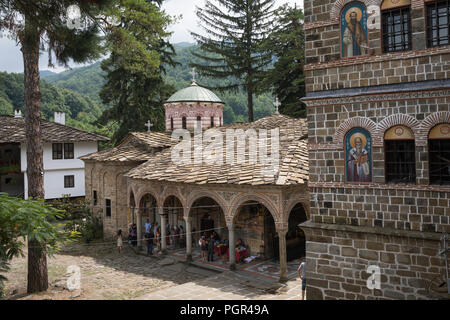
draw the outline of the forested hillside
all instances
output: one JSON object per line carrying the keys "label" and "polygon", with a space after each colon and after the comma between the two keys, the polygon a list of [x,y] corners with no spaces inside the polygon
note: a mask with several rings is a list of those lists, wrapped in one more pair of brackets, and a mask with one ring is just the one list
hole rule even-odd
{"label": "forested hillside", "polygon": [[[62,111],[66,113],[67,124],[86,130],[109,136],[113,128],[100,128],[92,124],[108,106],[103,105],[99,96],[100,90],[104,83],[103,72],[100,67],[100,61],[91,65],[74,69],[59,73],[41,72],[42,114],[44,119],[52,120],[55,111]],[[0,114],[13,114],[14,109],[24,110],[24,86],[22,74],[14,74],[0,73]],[[177,53],[175,60],[181,64],[174,67],[167,67],[166,81],[178,90],[188,86],[192,80],[190,64],[198,59],[192,55],[192,51],[196,50],[196,46],[185,43],[174,45]],[[242,92],[222,92],[215,90],[219,97],[225,102],[224,117],[224,123],[245,122],[247,118],[246,99],[246,94]],[[268,93],[255,98],[255,119],[261,118],[274,112],[273,97]],[[233,79],[216,80],[197,77],[198,84],[210,88],[224,85]]]}
{"label": "forested hillside", "polygon": [[[103,75],[104,74],[100,67],[100,62],[96,63],[86,67],[77,68],[57,74],[48,75],[42,78],[59,87],[69,89],[80,93],[86,95],[95,102],[101,103],[98,93],[105,82]],[[174,67],[167,67],[166,81],[174,86],[176,90],[182,89],[190,84],[192,78],[189,64],[199,59],[192,55],[192,50],[198,50],[195,45],[186,43],[180,43],[174,45],[177,54],[175,60],[181,64]],[[224,111],[224,123],[232,123],[238,121],[246,121],[247,117],[246,100],[246,95],[242,92],[223,92],[215,91],[218,95],[226,104]],[[256,97],[255,110],[255,115],[256,119],[263,117],[274,112],[273,99],[270,94],[265,94],[260,96]],[[227,79],[222,80],[206,79],[198,76],[197,82],[201,85],[207,87],[220,87],[233,80]],[[107,108],[106,105],[101,108]]]}
{"label": "forested hillside", "polygon": [[[99,117],[102,111],[102,106],[87,96],[74,91],[58,87],[41,79],[40,88],[42,96],[41,110],[42,117],[47,120],[53,120],[55,111],[62,111],[66,113],[66,124],[92,132],[96,132],[105,135],[109,133],[105,130],[101,129],[91,124],[94,121]],[[1,71],[0,76],[0,114],[13,115],[16,108],[24,111],[24,81],[23,74],[9,74]]]}

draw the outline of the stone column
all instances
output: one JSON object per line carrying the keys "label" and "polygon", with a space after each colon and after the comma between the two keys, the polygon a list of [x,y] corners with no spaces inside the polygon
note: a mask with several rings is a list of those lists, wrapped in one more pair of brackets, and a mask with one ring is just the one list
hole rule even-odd
{"label": "stone column", "polygon": [[142,218],[141,213],[139,207],[137,210],[137,223],[136,221],[137,227],[137,246],[138,250],[141,250],[142,244]]}
{"label": "stone column", "polygon": [[186,235],[186,260],[189,262],[193,261],[192,260],[192,218],[190,217],[184,216],[184,219],[186,223],[186,231],[185,229]]}
{"label": "stone column", "polygon": [[279,241],[279,252],[280,258],[279,256],[280,266],[280,277],[279,282],[285,282],[288,280],[287,275],[287,262],[286,241],[286,236],[287,230],[280,230],[282,231],[278,231]]}
{"label": "stone column", "polygon": [[235,228],[233,224],[229,225],[228,224],[229,236],[229,266],[230,270],[234,270],[236,269],[235,254],[235,232],[234,228]]}
{"label": "stone column", "polygon": [[158,207],[158,209],[161,219],[161,250],[162,254],[165,254],[167,250],[167,245],[166,240],[167,232],[166,228],[167,224],[167,215],[165,215],[163,211],[163,207]]}

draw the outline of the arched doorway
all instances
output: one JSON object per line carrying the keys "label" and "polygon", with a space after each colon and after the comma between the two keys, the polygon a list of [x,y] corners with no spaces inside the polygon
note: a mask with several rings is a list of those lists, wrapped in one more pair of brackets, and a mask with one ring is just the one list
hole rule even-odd
{"label": "arched doorway", "polygon": [[234,218],[235,234],[236,242],[240,239],[242,240],[250,255],[262,257],[266,259],[278,259],[279,256],[278,251],[278,235],[276,231],[275,224],[273,217],[269,210],[263,205],[255,201],[251,200],[240,205]]}
{"label": "arched doorway", "polygon": [[226,225],[224,213],[221,207],[214,199],[205,196],[195,200],[191,206],[189,216],[192,217],[192,224],[193,228],[192,230],[195,244],[195,238],[199,239],[200,236],[205,234],[208,238],[213,231],[214,231],[218,234],[221,239],[228,238],[228,232]]}
{"label": "arched doorway", "polygon": [[[166,230],[167,238],[167,245],[172,245],[174,248],[180,246],[184,246],[184,241],[179,241],[180,235],[181,233],[181,238],[185,240],[186,230],[186,226],[185,221],[183,215],[183,206],[180,200],[175,196],[171,195],[165,199],[163,206],[163,212],[166,217],[166,222],[167,226]],[[179,234],[177,234],[177,239],[174,238],[174,228],[178,228]]]}
{"label": "arched doorway", "polygon": [[144,226],[147,221],[148,220],[154,227],[157,221],[159,226],[160,224],[161,220],[158,214],[157,213],[157,203],[156,198],[152,195],[147,193],[143,196],[142,197],[139,204],[139,208],[141,217],[141,230],[145,230]]}
{"label": "arched doorway", "polygon": [[289,214],[288,227],[288,231],[286,235],[286,241],[287,261],[289,261],[300,258],[304,257],[306,252],[306,238],[303,230],[298,225],[308,220],[305,209],[302,203],[297,203],[292,209]]}

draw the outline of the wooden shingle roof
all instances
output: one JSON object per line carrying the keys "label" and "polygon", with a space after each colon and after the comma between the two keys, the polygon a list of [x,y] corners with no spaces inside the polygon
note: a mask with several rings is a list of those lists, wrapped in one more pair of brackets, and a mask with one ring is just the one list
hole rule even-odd
{"label": "wooden shingle roof", "polygon": [[[43,142],[75,142],[98,141],[108,141],[109,139],[100,135],[88,132],[69,126],[41,119],[41,136]],[[16,117],[5,115],[0,115],[0,143],[22,143],[26,142],[25,118],[21,117]]]}
{"label": "wooden shingle roof", "polygon": [[[250,123],[233,124],[217,128],[225,134],[227,129],[255,129],[258,134],[258,129],[267,129],[270,136],[269,130],[279,128],[279,169],[273,174],[267,174],[263,169],[268,167],[259,161],[255,164],[246,162],[242,164],[227,164],[225,160],[226,150],[226,144],[224,138],[223,150],[224,164],[206,164],[203,160],[202,164],[194,164],[194,155],[192,151],[191,164],[181,165],[175,164],[171,158],[173,147],[164,150],[137,167],[129,171],[126,176],[137,179],[154,180],[185,183],[206,184],[231,184],[254,185],[281,185],[304,184],[308,179],[307,123],[305,119],[296,119],[281,115],[272,115]],[[249,149],[247,140],[245,149],[246,159],[248,159]],[[268,153],[271,149],[269,138]],[[235,147],[235,160],[237,152]]]}

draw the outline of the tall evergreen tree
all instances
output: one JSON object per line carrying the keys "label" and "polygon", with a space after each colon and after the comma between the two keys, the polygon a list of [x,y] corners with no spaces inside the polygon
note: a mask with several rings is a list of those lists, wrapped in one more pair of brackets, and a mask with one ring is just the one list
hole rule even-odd
{"label": "tall evergreen tree", "polygon": [[103,103],[112,106],[99,117],[98,123],[105,124],[111,121],[115,121],[119,127],[113,136],[113,142],[117,142],[124,138],[129,131],[146,131],[145,123],[149,120],[153,125],[152,130],[160,131],[165,129],[165,124],[163,103],[175,89],[166,84],[163,79],[166,65],[176,65],[172,58],[174,49],[167,39],[170,34],[166,30],[172,19],[163,12],[159,6],[162,1],[145,1],[129,0],[127,10],[122,12],[118,20],[120,26],[136,39],[135,46],[139,48],[141,54],[152,58],[144,61],[133,48],[123,46],[122,42],[114,39],[109,39],[111,55],[102,62],[101,68],[107,73],[106,77],[107,81],[100,93]]}
{"label": "tall evergreen tree", "polygon": [[[52,65],[53,55],[60,64],[67,65],[70,59],[76,63],[91,61],[99,58],[101,54],[109,50],[119,52],[122,56],[120,64],[126,71],[143,70],[147,76],[159,70],[161,62],[158,51],[150,50],[134,30],[124,26],[122,17],[127,17],[129,25],[145,23],[147,42],[158,43],[169,18],[164,15],[138,9],[147,6],[150,1],[142,0],[0,0],[0,29],[9,33],[20,45],[24,61],[25,111],[27,155],[28,196],[32,198],[44,198],[43,177],[43,156],[41,138],[40,115],[41,94],[39,87],[39,56],[41,51],[45,50],[49,52],[49,65]],[[48,279],[45,243],[36,239],[28,239],[28,293],[43,291],[48,288]]]}
{"label": "tall evergreen tree", "polygon": [[305,94],[305,87],[303,70],[304,48],[303,21],[304,17],[302,10],[286,5],[278,9],[276,13],[277,23],[266,43],[266,47],[272,49],[276,61],[273,68],[268,71],[265,80],[264,87],[273,90],[274,95],[278,97],[281,103],[280,112],[293,117],[306,117],[306,107],[300,100]]}
{"label": "tall evergreen tree", "polygon": [[193,52],[195,56],[204,60],[206,64],[196,63],[192,64],[202,75],[217,78],[233,77],[237,79],[236,83],[216,89],[236,89],[242,87],[247,93],[248,117],[249,122],[254,121],[253,102],[253,95],[261,92],[261,84],[264,78],[264,71],[272,61],[272,52],[263,46],[274,22],[273,0],[223,0],[211,1],[207,0],[204,8],[196,8],[196,14],[202,24],[202,28],[206,31],[206,37],[198,33],[191,32],[203,52]]}
{"label": "tall evergreen tree", "polygon": [[[100,41],[98,26],[94,23],[89,23],[89,17],[97,15],[111,1],[103,0],[94,1],[44,0],[27,1],[23,0],[0,0],[0,29],[5,31],[19,43],[22,52],[24,64],[25,110],[27,157],[27,169],[28,195],[32,198],[44,198],[43,177],[43,153],[41,139],[40,114],[41,95],[39,87],[39,57],[41,50],[49,51],[49,64],[52,64],[52,54],[59,62],[66,65],[71,58],[75,62],[82,62],[99,58],[100,49],[98,45]],[[46,290],[48,286],[46,251],[45,243],[40,242],[36,239],[28,238],[28,285],[27,289],[29,293]],[[68,8],[75,3],[81,9],[80,21],[86,22],[83,28],[75,28],[71,25]]]}

